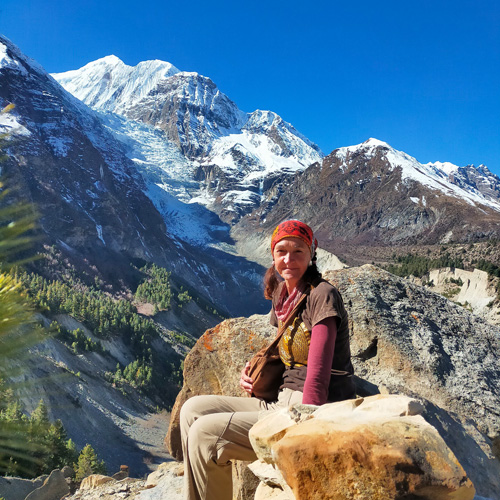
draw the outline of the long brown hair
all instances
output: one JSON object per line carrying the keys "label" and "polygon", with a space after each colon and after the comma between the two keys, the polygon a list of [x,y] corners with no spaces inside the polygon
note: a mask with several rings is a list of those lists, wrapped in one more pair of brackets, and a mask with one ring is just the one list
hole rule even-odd
{"label": "long brown hair", "polygon": [[[264,296],[267,300],[271,300],[274,293],[280,282],[278,278],[278,274],[273,263],[268,269],[264,277]],[[310,264],[302,277],[302,281],[307,283],[311,283],[318,279],[320,279],[322,276],[317,267],[316,262],[317,258],[315,253],[312,259]]]}

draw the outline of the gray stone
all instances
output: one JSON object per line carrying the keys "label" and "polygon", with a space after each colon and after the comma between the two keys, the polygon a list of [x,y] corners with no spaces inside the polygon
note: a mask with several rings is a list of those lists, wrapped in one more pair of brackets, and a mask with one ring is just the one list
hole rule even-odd
{"label": "gray stone", "polygon": [[151,486],[150,488],[140,492],[137,496],[138,500],[184,500],[183,471],[183,467],[174,462],[171,462],[160,465],[158,474],[153,472],[151,479],[148,477],[146,484]]}
{"label": "gray stone", "polygon": [[62,470],[61,471],[63,474],[65,478],[71,478],[74,474],[74,469],[69,466],[64,466]]}
{"label": "gray stone", "polygon": [[44,481],[43,485],[33,491],[27,495],[25,500],[59,500],[70,492],[69,487],[62,471],[57,469],[52,471],[48,478]]}
{"label": "gray stone", "polygon": [[45,476],[31,480],[14,477],[0,477],[0,498],[2,497],[6,500],[24,500],[27,495],[42,485],[46,476]]}

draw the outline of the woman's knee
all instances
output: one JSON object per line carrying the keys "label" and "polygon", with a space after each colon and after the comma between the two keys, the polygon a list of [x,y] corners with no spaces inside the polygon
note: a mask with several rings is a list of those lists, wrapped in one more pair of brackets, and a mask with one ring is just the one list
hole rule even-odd
{"label": "woman's knee", "polygon": [[194,396],[186,401],[181,408],[180,414],[180,418],[181,426],[184,425],[191,426],[193,422],[203,415],[207,413],[207,410],[211,405],[208,404],[211,396],[201,395],[199,396]]}
{"label": "woman's knee", "polygon": [[228,425],[232,415],[228,413],[221,413],[219,414],[210,414],[199,417],[190,427],[188,440],[189,444],[189,451],[190,455],[195,454],[200,454],[207,459],[216,460],[217,450],[220,446],[222,436]]}

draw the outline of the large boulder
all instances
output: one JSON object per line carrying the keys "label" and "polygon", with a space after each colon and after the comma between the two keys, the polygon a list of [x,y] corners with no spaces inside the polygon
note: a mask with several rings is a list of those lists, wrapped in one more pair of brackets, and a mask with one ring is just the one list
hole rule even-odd
{"label": "large boulder", "polygon": [[48,478],[47,477],[42,485],[33,491],[26,496],[26,500],[59,500],[70,492],[70,488],[62,471],[58,469],[52,471]]}
{"label": "large boulder", "polygon": [[472,500],[475,493],[474,487],[456,458],[435,429],[418,414],[423,406],[405,396],[377,396],[324,405],[311,413],[312,407],[297,406],[290,409],[286,408],[266,416],[250,430],[250,439],[259,459],[276,469],[266,483],[271,485],[279,483],[283,498],[291,500],[339,500],[351,498],[378,500],[393,500],[414,497],[423,500]]}
{"label": "large boulder", "polygon": [[184,363],[184,384],[178,395],[172,411],[168,433],[165,439],[165,443],[171,455],[177,460],[182,460],[182,452],[180,439],[179,420],[180,409],[185,401],[194,395],[209,394],[236,396],[246,396],[239,386],[240,372],[248,359],[271,340],[274,333],[267,316],[255,315],[248,318],[229,319],[206,331],[200,338],[186,357]]}
{"label": "large boulder", "polygon": [[[498,458],[500,439],[500,334],[499,329],[436,293],[370,265],[327,272],[323,276],[335,285],[342,294],[350,318],[351,344],[358,394],[365,396],[381,393],[402,394],[421,399],[424,406],[424,418],[434,426],[457,458],[476,487],[479,495],[496,500],[500,500],[500,462]],[[274,336],[275,331],[269,324],[268,316],[257,316],[227,320],[205,333],[186,358],[184,365],[184,385],[175,403],[166,442],[175,459],[182,459],[178,425],[180,408],[185,400],[196,394],[210,394],[243,395],[238,385],[240,370],[248,359]]]}
{"label": "large boulder", "polygon": [[24,500],[28,494],[43,485],[43,483],[47,476],[42,476],[35,479],[26,479],[15,477],[6,476],[4,477],[0,477],[0,498],[4,498],[6,500]]}

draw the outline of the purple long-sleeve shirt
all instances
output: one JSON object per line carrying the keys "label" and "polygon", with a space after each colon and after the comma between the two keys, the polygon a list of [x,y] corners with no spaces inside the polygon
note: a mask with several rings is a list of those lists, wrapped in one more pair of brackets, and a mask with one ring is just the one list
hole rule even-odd
{"label": "purple long-sleeve shirt", "polygon": [[336,338],[337,334],[336,319],[333,317],[328,317],[318,323],[312,328],[307,367],[307,373],[303,391],[303,404],[321,405],[327,403],[329,385]]}

